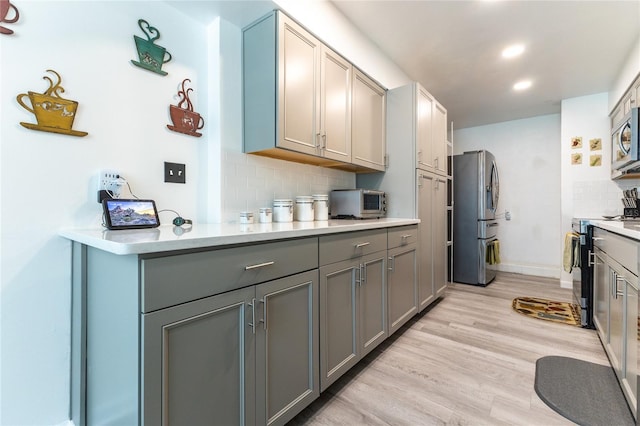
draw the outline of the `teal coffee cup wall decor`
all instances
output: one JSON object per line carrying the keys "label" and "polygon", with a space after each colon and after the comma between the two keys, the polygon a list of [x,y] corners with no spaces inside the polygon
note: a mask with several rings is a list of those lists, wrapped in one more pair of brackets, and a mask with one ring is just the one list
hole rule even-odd
{"label": "teal coffee cup wall decor", "polygon": [[172,60],[172,56],[165,48],[154,43],[160,36],[159,31],[154,27],[150,26],[148,22],[140,18],[137,23],[147,38],[146,40],[138,36],[134,35],[134,39],[139,58],[139,61],[131,60],[134,65],[164,76],[169,74],[161,69],[164,64]]}

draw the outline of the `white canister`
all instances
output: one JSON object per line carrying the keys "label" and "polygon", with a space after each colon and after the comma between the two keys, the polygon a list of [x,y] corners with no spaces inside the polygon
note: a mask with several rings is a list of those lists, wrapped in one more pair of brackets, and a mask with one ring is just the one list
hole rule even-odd
{"label": "white canister", "polygon": [[289,199],[275,199],[273,203],[273,222],[293,222],[293,201]]}
{"label": "white canister", "polygon": [[244,211],[246,212],[240,212],[240,214],[239,218],[240,224],[253,224],[254,222],[254,216],[253,212],[248,212]]}
{"label": "white canister", "polygon": [[295,220],[302,222],[314,221],[314,202],[312,196],[296,196],[295,216]]}
{"label": "white canister", "polygon": [[329,198],[327,194],[316,194],[311,197],[313,197],[314,219],[317,221],[328,221],[329,202],[328,200]]}
{"label": "white canister", "polygon": [[262,223],[271,223],[272,221],[272,209],[267,207],[264,207],[259,209],[259,222]]}

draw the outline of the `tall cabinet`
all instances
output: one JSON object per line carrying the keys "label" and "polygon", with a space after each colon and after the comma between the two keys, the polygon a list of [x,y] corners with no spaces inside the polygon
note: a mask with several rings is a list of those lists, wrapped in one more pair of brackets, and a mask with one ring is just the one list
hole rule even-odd
{"label": "tall cabinet", "polygon": [[387,147],[388,165],[385,173],[357,175],[357,187],[383,189],[387,194],[387,215],[393,217],[415,217],[421,220],[418,230],[418,310],[423,309],[444,293],[448,281],[447,242],[449,238],[447,232],[448,193],[451,184],[448,172],[447,111],[419,82],[387,91],[387,138],[390,142]]}

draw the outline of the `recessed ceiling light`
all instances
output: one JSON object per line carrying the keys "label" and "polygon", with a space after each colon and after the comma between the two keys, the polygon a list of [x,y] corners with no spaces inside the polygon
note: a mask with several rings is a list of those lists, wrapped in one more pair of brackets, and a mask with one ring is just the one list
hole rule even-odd
{"label": "recessed ceiling light", "polygon": [[505,58],[511,58],[516,57],[520,55],[524,52],[525,47],[521,44],[515,44],[510,46],[509,46],[502,51],[502,56]]}
{"label": "recessed ceiling light", "polygon": [[531,87],[532,83],[531,80],[523,80],[514,84],[513,87],[514,90],[519,91],[525,90]]}

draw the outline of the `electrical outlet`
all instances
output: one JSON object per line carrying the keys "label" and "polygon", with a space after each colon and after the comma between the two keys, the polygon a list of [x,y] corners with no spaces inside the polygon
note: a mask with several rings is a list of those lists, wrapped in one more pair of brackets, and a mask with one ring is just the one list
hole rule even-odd
{"label": "electrical outlet", "polygon": [[164,164],[164,181],[172,183],[186,183],[186,164],[166,162]]}
{"label": "electrical outlet", "polygon": [[101,202],[103,198],[119,198],[121,193],[122,186],[122,182],[119,177],[119,172],[113,169],[101,169],[98,175],[98,185],[97,189],[98,193],[98,202]]}

